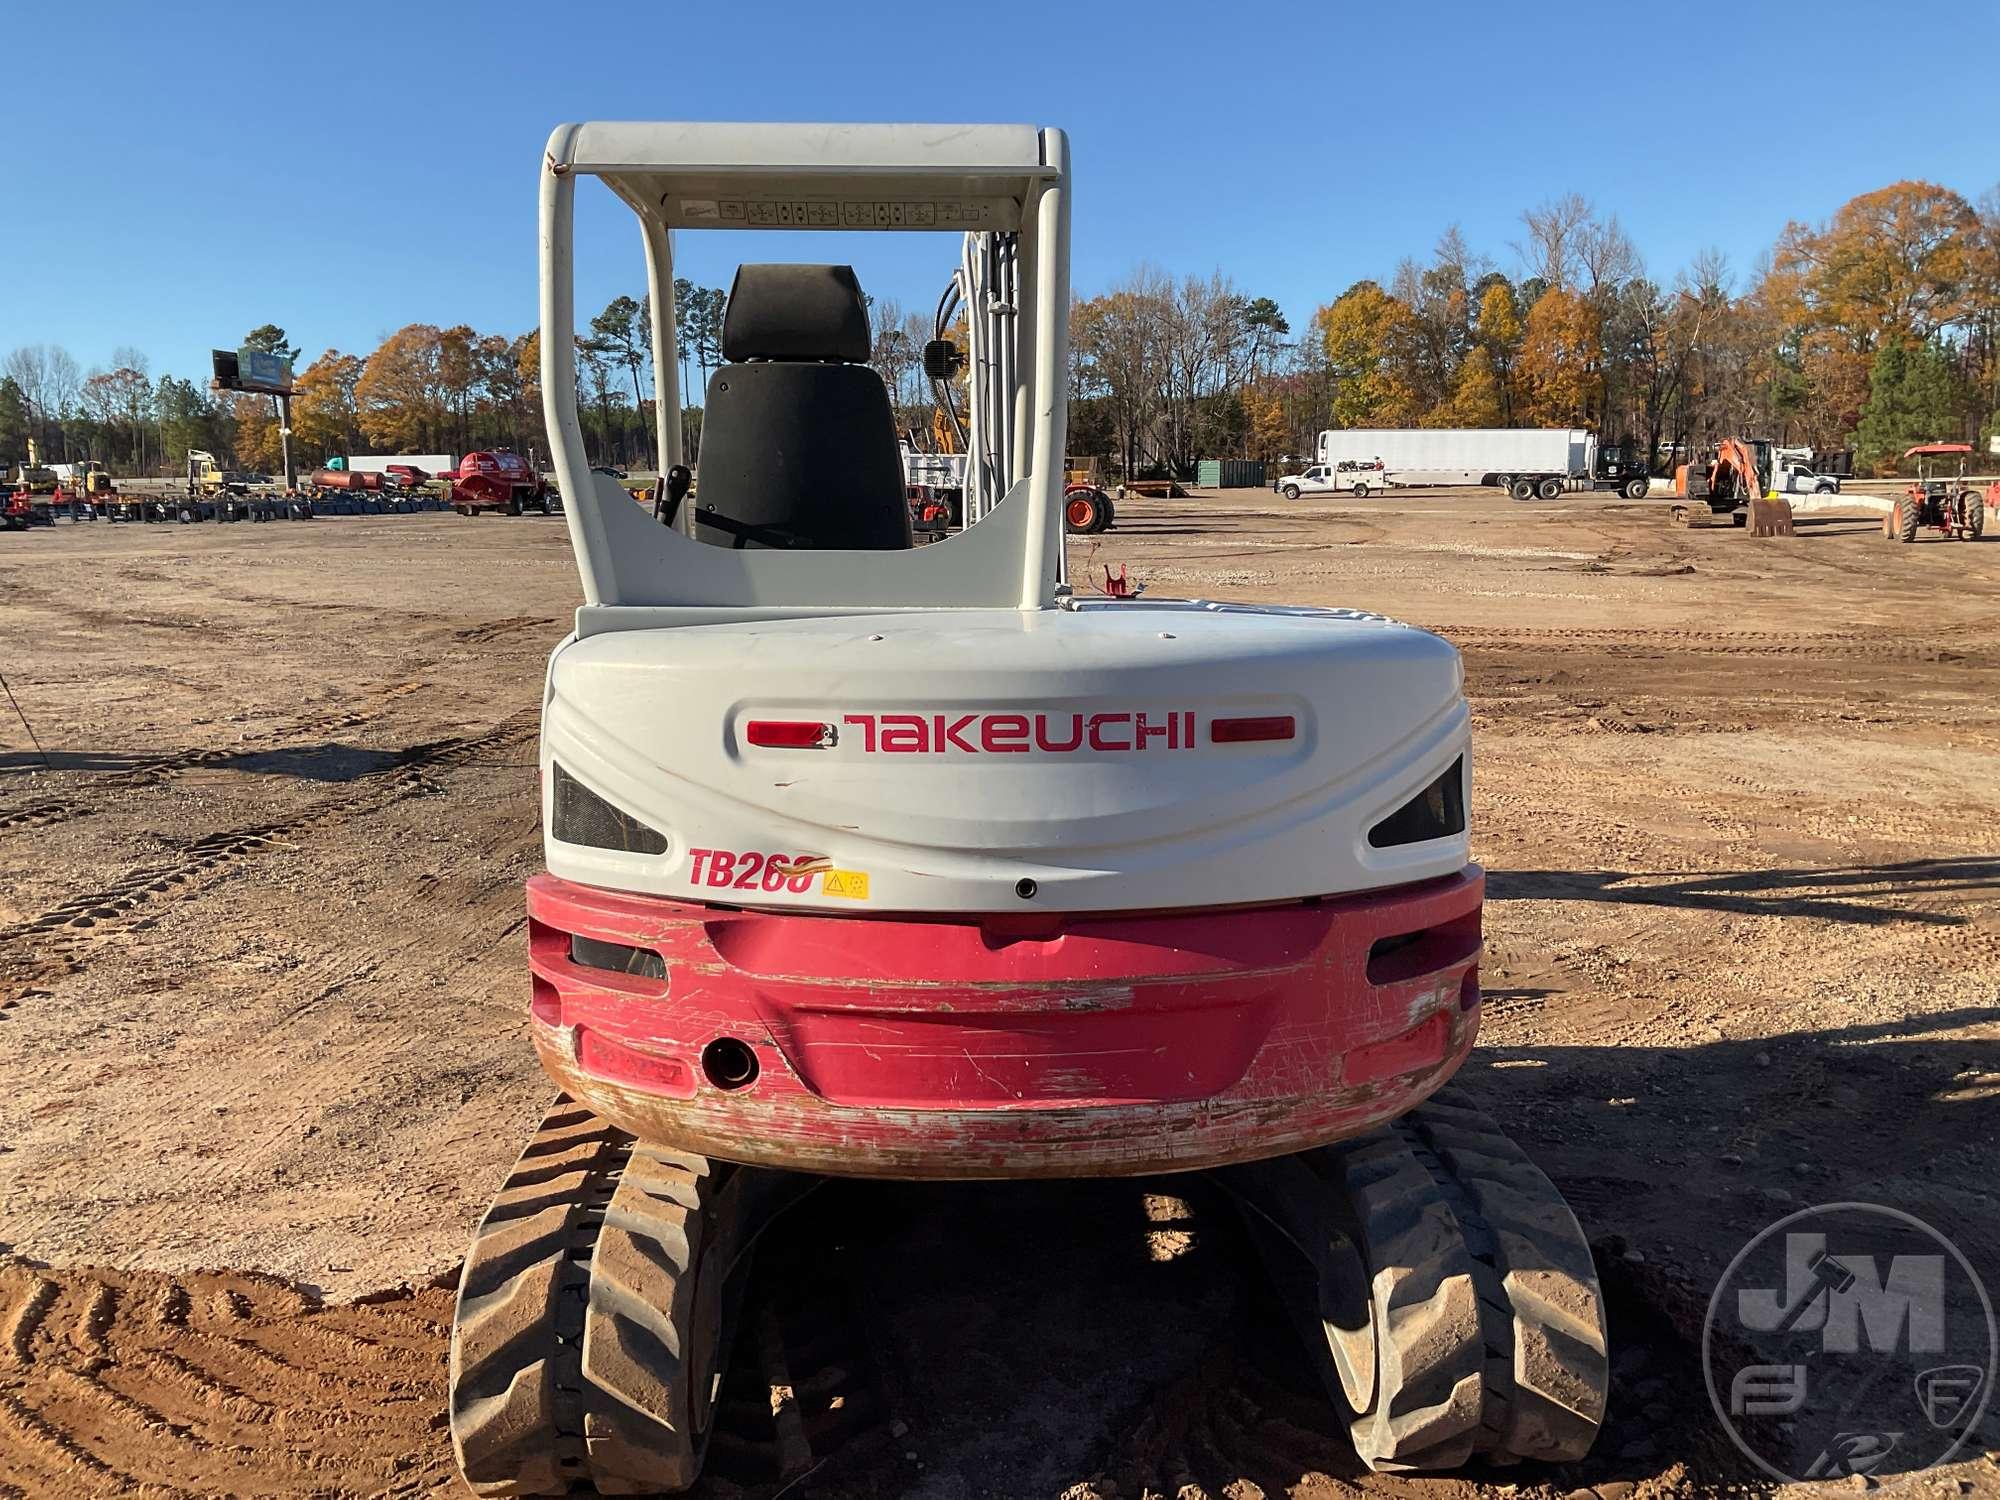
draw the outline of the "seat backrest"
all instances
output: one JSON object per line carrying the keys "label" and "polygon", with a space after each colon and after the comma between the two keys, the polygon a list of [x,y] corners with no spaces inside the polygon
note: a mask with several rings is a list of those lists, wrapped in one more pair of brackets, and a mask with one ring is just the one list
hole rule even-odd
{"label": "seat backrest", "polygon": [[722,339],[723,364],[711,379],[703,421],[693,529],[697,539],[727,548],[909,549],[912,538],[901,459],[889,399],[881,378],[865,365],[870,345],[866,310],[855,274],[848,266],[743,264],[738,270],[728,300]]}

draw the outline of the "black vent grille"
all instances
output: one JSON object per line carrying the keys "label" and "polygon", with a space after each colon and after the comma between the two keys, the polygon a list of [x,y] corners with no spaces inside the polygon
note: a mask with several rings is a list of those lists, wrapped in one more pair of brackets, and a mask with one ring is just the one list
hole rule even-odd
{"label": "black vent grille", "polygon": [[1463,834],[1466,829],[1463,764],[1462,756],[1433,782],[1403,806],[1372,828],[1368,836],[1369,845],[1376,848],[1388,848]]}
{"label": "black vent grille", "polygon": [[572,934],[570,944],[570,956],[573,962],[583,966],[614,972],[659,979],[666,979],[666,967],[663,957],[658,952]]}
{"label": "black vent grille", "polygon": [[651,855],[663,854],[669,845],[665,836],[606,801],[554,763],[552,835],[562,842],[595,848]]}

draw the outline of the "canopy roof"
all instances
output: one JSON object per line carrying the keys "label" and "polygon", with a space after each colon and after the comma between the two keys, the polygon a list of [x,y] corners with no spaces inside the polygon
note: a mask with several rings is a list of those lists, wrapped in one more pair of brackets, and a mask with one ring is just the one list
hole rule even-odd
{"label": "canopy roof", "polygon": [[549,160],[560,171],[598,175],[637,212],[674,228],[975,231],[1016,230],[1038,186],[1059,176],[1057,168],[1044,159],[1041,131],[1030,126],[598,122],[560,127],[550,141]]}
{"label": "canopy roof", "polygon": [[1934,443],[1911,446],[1905,453],[1903,457],[1966,455],[1974,451],[1971,445],[1960,443]]}

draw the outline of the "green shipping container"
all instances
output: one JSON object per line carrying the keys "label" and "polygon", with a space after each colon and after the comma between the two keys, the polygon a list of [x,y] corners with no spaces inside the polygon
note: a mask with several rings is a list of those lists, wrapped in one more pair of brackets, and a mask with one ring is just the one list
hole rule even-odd
{"label": "green shipping container", "polygon": [[1266,466],[1260,461],[1237,459],[1209,459],[1199,461],[1197,468],[1197,484],[1204,488],[1263,488],[1266,483]]}

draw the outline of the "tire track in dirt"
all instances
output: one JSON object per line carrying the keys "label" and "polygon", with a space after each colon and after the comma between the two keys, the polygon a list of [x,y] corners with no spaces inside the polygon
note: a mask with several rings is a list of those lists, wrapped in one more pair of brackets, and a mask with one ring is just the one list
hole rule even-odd
{"label": "tire track in dirt", "polygon": [[268,848],[285,847],[299,836],[431,789],[431,776],[464,765],[486,752],[512,748],[534,737],[539,725],[539,707],[521,710],[482,734],[434,741],[402,751],[394,765],[362,775],[297,818],[246,826],[197,838],[170,857],[134,867],[109,884],[73,898],[33,918],[0,929],[0,974],[19,1000],[25,990],[85,966],[91,950],[109,934],[136,922],[143,926],[161,903],[191,893],[217,876]]}
{"label": "tire track in dirt", "polygon": [[40,1307],[16,1357],[0,1368],[0,1491],[42,1496],[284,1494],[401,1495],[449,1493],[456,1481],[441,1415],[449,1294],[431,1288],[345,1308],[327,1308],[276,1280],[222,1272],[175,1278],[140,1272],[38,1270],[16,1263],[0,1265],[0,1320],[22,1327],[21,1308]]}
{"label": "tire track in dirt", "polygon": [[1466,626],[1438,623],[1423,626],[1462,649],[1514,653],[1591,649],[1613,655],[1632,650],[1669,651],[1697,655],[1806,657],[1945,663],[1974,660],[1974,653],[1932,642],[1899,637],[1889,631],[1811,633],[1600,628],[1537,629]]}
{"label": "tire track in dirt", "polygon": [[[331,1307],[273,1278],[220,1271],[174,1277],[145,1271],[49,1270],[0,1260],[0,1326],[21,1329],[17,1351],[0,1368],[0,1491],[61,1499],[108,1494],[190,1495],[266,1493],[370,1496],[460,1493],[445,1420],[445,1369],[453,1294],[436,1286]],[[855,1286],[831,1286],[804,1244],[756,1276],[771,1298],[753,1297],[717,1405],[701,1494],[776,1496],[810,1473],[826,1476],[881,1461],[893,1440],[892,1416]]]}
{"label": "tire track in dirt", "polygon": [[549,629],[560,623],[554,616],[519,616],[505,618],[451,631],[452,639],[462,644],[485,643],[532,629]]}
{"label": "tire track in dirt", "polygon": [[[402,682],[369,694],[360,705],[308,713],[232,747],[203,747],[172,752],[147,761],[92,776],[92,787],[145,785],[182,771],[233,761],[283,746],[289,742],[354,728],[379,720],[401,699],[430,685],[424,680]],[[0,812],[0,832],[11,832],[66,821],[99,810],[96,802],[77,797],[59,797]]]}

